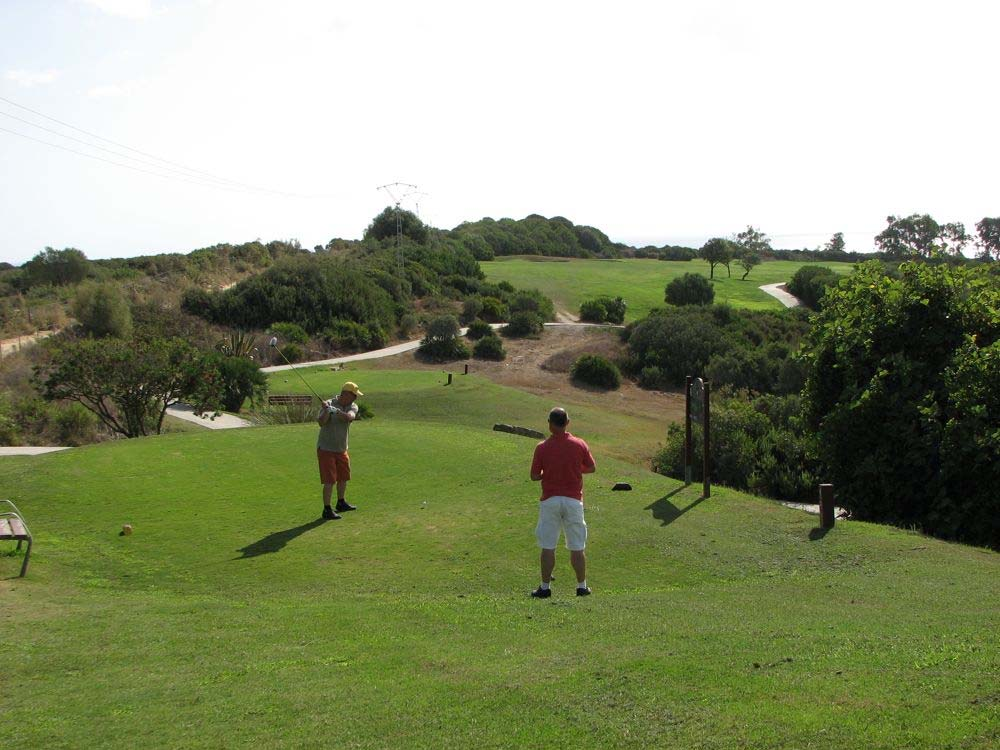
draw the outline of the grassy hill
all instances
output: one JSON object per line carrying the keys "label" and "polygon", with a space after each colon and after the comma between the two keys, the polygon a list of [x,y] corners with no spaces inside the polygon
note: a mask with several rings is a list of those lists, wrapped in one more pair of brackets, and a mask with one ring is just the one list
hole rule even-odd
{"label": "grassy hill", "polygon": [[[587,485],[591,598],[576,600],[566,553],[560,548],[553,599],[534,602],[526,594],[538,581],[534,535],[537,489],[526,477],[533,441],[489,430],[494,419],[538,426],[550,403],[470,377],[444,388],[438,373],[353,372],[377,416],[351,428],[355,477],[349,497],[361,508],[341,521],[320,523],[313,425],[178,434],[91,446],[39,457],[0,459],[0,485],[27,515],[38,539],[27,579],[14,579],[20,560],[0,555],[0,626],[6,654],[0,714],[9,717],[2,737],[14,747],[82,747],[585,747],[988,748],[998,741],[999,555],[883,527],[844,521],[824,537],[815,532],[815,517],[721,488],[701,502],[698,487],[688,488],[622,460],[631,425],[612,413],[583,409],[573,413],[575,431],[593,444],[599,467]],[[307,374],[323,393],[344,374]],[[612,482],[625,479],[636,487],[632,493],[610,493]],[[132,537],[117,536],[125,522],[135,525]]]}
{"label": "grassy hill", "polygon": [[[490,282],[507,281],[519,288],[537,288],[552,299],[558,308],[577,314],[581,301],[603,295],[624,297],[628,305],[626,320],[631,321],[645,317],[651,308],[664,306],[664,289],[671,280],[687,273],[701,273],[708,278],[710,265],[700,260],[686,262],[640,259],[596,260],[531,257],[510,257],[479,263]],[[752,309],[783,309],[780,301],[758,289],[760,285],[789,281],[797,269],[806,264],[796,261],[769,261],[753,269],[746,280],[741,280],[742,271],[734,265],[732,278],[728,278],[724,267],[716,267],[714,281],[717,302],[727,302],[737,307]],[[847,263],[822,262],[817,264],[845,274],[850,272],[853,266]]]}

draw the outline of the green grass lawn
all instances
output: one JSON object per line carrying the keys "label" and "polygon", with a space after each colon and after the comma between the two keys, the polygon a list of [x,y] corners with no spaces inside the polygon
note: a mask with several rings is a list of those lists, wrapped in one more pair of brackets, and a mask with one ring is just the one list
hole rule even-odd
{"label": "green grass lawn", "polygon": [[[595,593],[585,600],[574,597],[566,551],[559,549],[554,597],[537,602],[526,595],[538,582],[533,532],[538,488],[526,478],[533,441],[489,429],[498,414],[525,425],[544,420],[546,402],[470,377],[445,388],[436,373],[353,372],[377,416],[352,427],[353,500],[361,509],[341,521],[320,523],[314,425],[182,433],[85,447],[43,456],[0,459],[0,487],[23,509],[38,539],[27,579],[15,579],[20,558],[0,555],[0,629],[5,655],[0,697],[4,744],[13,747],[301,747],[410,748],[528,747],[989,748],[1000,738],[998,554],[874,525],[844,521],[823,537],[815,533],[816,517],[718,487],[711,498],[620,459],[630,426],[595,410],[574,414],[574,427],[595,449],[599,473],[587,479],[590,581]],[[613,481],[631,481],[633,493],[611,493]],[[133,523],[134,535],[118,536],[122,523]]]}
{"label": "green grass lawn", "polygon": [[[605,260],[530,258],[518,256],[480,263],[490,282],[507,281],[519,288],[537,288],[552,299],[558,307],[576,315],[582,302],[601,295],[622,296],[628,304],[626,320],[631,321],[645,317],[651,308],[664,306],[664,289],[670,281],[686,273],[699,273],[709,277],[709,264],[700,260],[686,262],[639,259]],[[806,263],[795,261],[769,261],[753,269],[746,280],[741,280],[742,270],[733,264],[733,278],[728,278],[724,267],[716,266],[714,282],[717,302],[727,302],[738,307],[750,309],[783,309],[782,303],[759,289],[760,285],[789,281],[795,272]],[[851,271],[853,265],[845,263],[821,262],[817,264],[845,274]]]}

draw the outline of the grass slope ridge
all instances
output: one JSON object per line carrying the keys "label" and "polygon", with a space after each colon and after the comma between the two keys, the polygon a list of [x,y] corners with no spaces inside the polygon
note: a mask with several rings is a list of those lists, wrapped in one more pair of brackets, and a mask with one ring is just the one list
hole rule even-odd
{"label": "grass slope ridge", "polygon": [[[537,552],[532,538],[538,488],[526,478],[533,441],[492,431],[476,419],[444,418],[449,397],[457,413],[466,396],[439,386],[441,399],[370,377],[377,418],[352,427],[353,494],[361,510],[338,522],[317,523],[319,490],[313,456],[315,429],[308,425],[183,434],[111,443],[0,464],[0,477],[39,535],[27,580],[0,580],[6,670],[0,713],[19,718],[5,729],[5,740],[33,747],[211,747],[262,744],[269,747],[510,747],[577,744],[588,747],[991,747],[997,739],[998,555],[868,524],[846,523],[818,539],[810,516],[724,489],[699,502],[698,491],[597,452],[599,472],[587,482],[592,598],[576,600],[566,553],[560,549],[554,598],[542,603],[526,597],[536,581]],[[615,444],[608,426],[579,414],[573,427],[596,446]],[[523,393],[485,390],[485,400],[520,399]],[[0,556],[0,575],[14,576],[18,560]],[[610,493],[613,480],[630,480],[632,493]],[[116,536],[123,521],[136,525],[133,537]]]}
{"label": "grass slope ridge", "polygon": [[[583,301],[603,296],[623,296],[627,303],[626,322],[644,318],[652,308],[664,306],[664,291],[667,284],[685,273],[699,273],[709,276],[708,264],[699,260],[686,262],[639,259],[602,260],[536,258],[515,257],[479,263],[491,283],[506,281],[516,286],[536,288],[553,300],[557,308],[576,314]],[[760,285],[789,281],[798,268],[811,264],[795,261],[769,261],[754,268],[746,280],[741,280],[735,268],[733,278],[728,278],[724,267],[717,266],[713,283],[716,303],[729,303],[739,308],[780,310],[784,307],[778,300],[759,289]],[[854,266],[847,263],[824,262],[817,264],[843,274],[849,273]]]}

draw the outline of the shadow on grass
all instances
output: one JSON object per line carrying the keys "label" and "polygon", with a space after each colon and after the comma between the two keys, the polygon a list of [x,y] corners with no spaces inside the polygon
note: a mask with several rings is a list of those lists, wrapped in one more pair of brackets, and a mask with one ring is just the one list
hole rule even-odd
{"label": "shadow on grass", "polygon": [[236,559],[246,559],[266,554],[278,552],[286,546],[293,539],[325,523],[327,519],[320,518],[302,525],[285,530],[273,533],[238,550],[242,555]]}
{"label": "shadow on grass", "polygon": [[810,541],[816,541],[821,539],[825,537],[830,530],[829,528],[815,527],[809,533],[808,537]]}
{"label": "shadow on grass", "polygon": [[683,484],[644,509],[651,510],[654,518],[661,521],[661,526],[667,526],[681,516],[695,507],[702,502],[705,498],[702,496],[683,508],[679,508],[669,501],[671,498],[686,488]]}

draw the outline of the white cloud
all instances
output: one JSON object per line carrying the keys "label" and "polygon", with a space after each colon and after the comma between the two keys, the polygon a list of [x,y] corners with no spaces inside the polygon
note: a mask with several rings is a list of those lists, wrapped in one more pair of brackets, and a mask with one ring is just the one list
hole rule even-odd
{"label": "white cloud", "polygon": [[46,85],[52,83],[58,75],[58,72],[53,70],[43,71],[8,70],[5,75],[6,80],[13,82],[24,88],[28,88],[39,85]]}
{"label": "white cloud", "polygon": [[153,13],[152,0],[82,0],[87,4],[110,15],[133,19],[143,19],[151,17]]}
{"label": "white cloud", "polygon": [[130,87],[126,85],[112,84],[107,84],[94,87],[88,90],[87,95],[90,98],[113,98],[125,96],[130,93]]}

